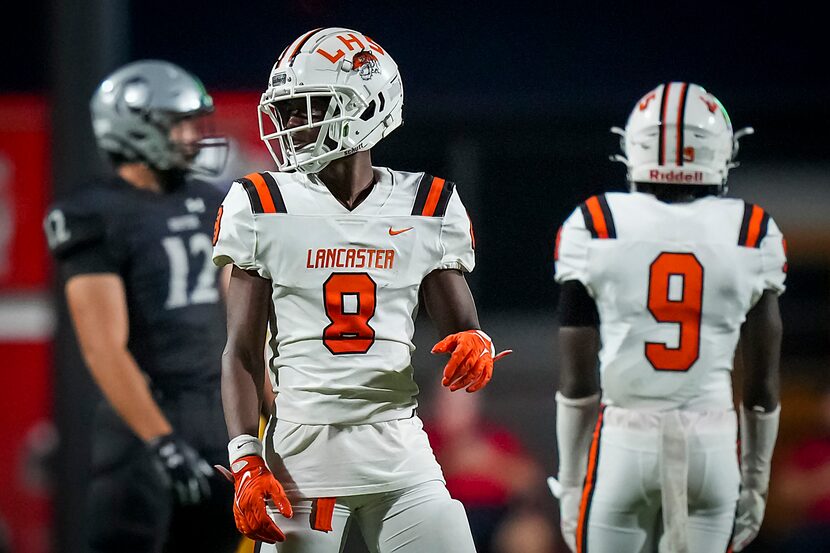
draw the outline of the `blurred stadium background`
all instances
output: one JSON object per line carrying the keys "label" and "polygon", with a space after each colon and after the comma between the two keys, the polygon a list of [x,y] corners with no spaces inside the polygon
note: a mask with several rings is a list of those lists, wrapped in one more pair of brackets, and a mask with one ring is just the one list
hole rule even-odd
{"label": "blurred stadium background", "polygon": [[[484,325],[499,345],[517,350],[502,363],[482,399],[481,416],[496,423],[537,469],[501,501],[494,542],[493,551],[565,551],[555,532],[558,510],[543,481],[556,468],[554,422],[556,298],[552,261],[554,232],[577,202],[602,190],[624,190],[624,168],[607,160],[619,145],[607,128],[623,124],[634,101],[661,81],[686,80],[703,85],[725,103],[736,128],[753,125],[757,134],[742,141],[741,166],[730,175],[730,195],[761,203],[776,219],[789,241],[789,288],[782,300],[784,322],[782,427],[776,452],[768,515],[760,537],[748,551],[784,551],[784,541],[817,509],[793,494],[782,471],[793,463],[789,456],[806,441],[830,435],[830,407],[820,405],[830,386],[830,152],[827,129],[830,122],[830,74],[827,70],[826,28],[810,9],[779,3],[725,6],[718,3],[507,3],[485,8],[483,3],[358,3],[321,0],[231,2],[92,0],[77,2],[33,0],[13,6],[25,16],[4,18],[0,40],[0,439],[0,531],[9,549],[20,553],[81,552],[81,504],[86,480],[89,419],[96,392],[80,360],[39,227],[47,203],[105,169],[93,146],[87,101],[100,79],[117,66],[134,59],[162,57],[200,75],[217,102],[217,126],[234,140],[233,162],[217,185],[227,187],[232,177],[273,165],[258,137],[255,108],[271,66],[284,46],[303,31],[322,26],[346,26],[366,32],[386,48],[400,65],[406,96],[403,126],[375,149],[374,163],[406,170],[424,170],[457,181],[476,227],[478,267],[470,279]],[[427,353],[435,336],[425,316],[421,318],[415,358],[425,420],[441,419],[434,386],[440,367]],[[493,455],[483,478],[496,478],[511,491],[514,467]],[[823,513],[830,514],[830,459],[812,480],[824,496]]]}

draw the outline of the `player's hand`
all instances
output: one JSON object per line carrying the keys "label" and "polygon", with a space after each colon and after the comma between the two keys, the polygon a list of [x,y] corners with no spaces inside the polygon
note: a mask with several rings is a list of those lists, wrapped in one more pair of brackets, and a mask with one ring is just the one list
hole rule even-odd
{"label": "player's hand", "polygon": [[247,455],[234,462],[230,471],[219,465],[214,467],[234,484],[235,494],[233,509],[235,522],[239,531],[250,539],[271,544],[285,540],[284,534],[269,515],[266,509],[266,501],[270,501],[285,518],[293,517],[293,510],[283,488],[266,466],[264,461],[259,455]]}
{"label": "player's hand", "polygon": [[764,516],[766,501],[766,497],[754,489],[747,487],[741,489],[737,505],[735,527],[733,532],[732,545],[733,551],[738,552],[743,550],[757,535],[760,529]]}
{"label": "player's hand", "polygon": [[548,477],[547,482],[552,494],[559,500],[560,516],[560,528],[564,541],[571,551],[576,552],[576,532],[582,493],[582,486],[566,486],[562,484],[554,477]]}
{"label": "player's hand", "polygon": [[199,503],[210,497],[210,488],[208,478],[213,475],[210,465],[201,457],[197,451],[174,434],[170,434],[156,438],[147,445],[155,455],[155,460],[160,469],[160,474],[179,502],[186,505]]}
{"label": "player's hand", "polygon": [[444,370],[442,384],[449,387],[452,392],[462,388],[467,388],[467,392],[475,392],[484,387],[492,378],[493,366],[495,361],[511,353],[510,349],[497,354],[489,336],[481,330],[469,330],[449,335],[435,345],[431,350],[433,354],[450,352],[451,356]]}

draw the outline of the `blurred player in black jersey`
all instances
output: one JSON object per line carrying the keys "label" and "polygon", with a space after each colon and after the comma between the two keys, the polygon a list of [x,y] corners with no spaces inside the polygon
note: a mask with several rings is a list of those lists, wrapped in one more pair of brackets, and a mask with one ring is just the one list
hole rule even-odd
{"label": "blurred player in black jersey", "polygon": [[59,263],[69,310],[85,362],[107,401],[101,403],[95,416],[92,458],[93,472],[86,515],[89,549],[96,552],[233,551],[239,542],[231,511],[233,491],[209,466],[225,460],[228,437],[223,417],[219,386],[221,353],[225,342],[225,319],[219,272],[211,261],[214,219],[224,194],[211,185],[191,178],[195,173],[219,174],[227,152],[225,141],[207,136],[206,122],[214,107],[199,79],[173,64],[155,60],[130,63],[102,81],[91,101],[92,122],[98,145],[112,162],[116,176],[84,188],[52,206],[44,223],[51,251]]}

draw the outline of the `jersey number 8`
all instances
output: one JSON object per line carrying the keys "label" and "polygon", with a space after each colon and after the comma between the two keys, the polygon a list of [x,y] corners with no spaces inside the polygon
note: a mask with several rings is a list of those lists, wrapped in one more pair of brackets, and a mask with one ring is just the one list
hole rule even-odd
{"label": "jersey number 8", "polygon": [[332,354],[365,354],[375,341],[375,331],[368,323],[375,314],[377,285],[367,273],[332,273],[323,286],[323,292],[326,315],[331,322],[323,331],[323,343]]}

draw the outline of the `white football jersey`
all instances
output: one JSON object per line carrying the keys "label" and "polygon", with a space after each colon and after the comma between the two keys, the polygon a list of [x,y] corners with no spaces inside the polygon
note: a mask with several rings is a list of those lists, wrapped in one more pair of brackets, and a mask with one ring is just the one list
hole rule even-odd
{"label": "white football jersey", "polygon": [[271,363],[278,419],[303,424],[364,424],[412,417],[418,391],[412,377],[411,355],[420,284],[425,276],[435,269],[473,270],[475,264],[471,223],[453,183],[421,173],[411,173],[374,168],[376,183],[367,198],[352,211],[347,210],[315,176],[296,173],[257,173],[233,183],[217,218],[213,260],[219,266],[232,263],[244,270],[253,270],[273,283],[272,351],[277,352]]}
{"label": "white football jersey", "polygon": [[603,402],[609,405],[653,409],[689,408],[693,409],[732,408],[731,372],[736,345],[745,316],[766,289],[783,293],[786,269],[785,244],[778,226],[761,207],[738,200],[709,196],[687,203],[663,203],[648,193],[610,193],[590,198],[569,216],[556,239],[556,280],[560,283],[571,280],[581,281],[596,303],[600,319],[600,371]]}

